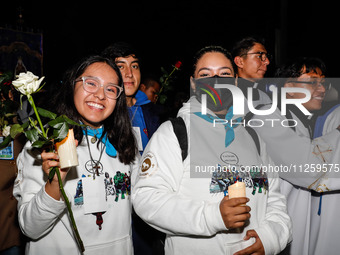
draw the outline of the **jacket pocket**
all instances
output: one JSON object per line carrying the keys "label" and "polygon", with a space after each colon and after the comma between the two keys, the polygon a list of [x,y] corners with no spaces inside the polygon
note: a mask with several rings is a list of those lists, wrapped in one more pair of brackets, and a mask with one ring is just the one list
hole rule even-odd
{"label": "jacket pocket", "polygon": [[230,243],[225,244],[225,250],[226,250],[225,254],[228,255],[233,255],[235,253],[248,247],[255,243],[255,238],[250,238],[250,239],[246,241],[242,240],[236,242]]}
{"label": "jacket pocket", "polygon": [[114,254],[125,254],[132,255],[133,253],[133,248],[132,243],[131,236],[126,236],[126,237],[116,240],[112,242],[104,243],[85,247],[85,255],[89,255],[108,254],[113,254],[112,252],[114,251]]}

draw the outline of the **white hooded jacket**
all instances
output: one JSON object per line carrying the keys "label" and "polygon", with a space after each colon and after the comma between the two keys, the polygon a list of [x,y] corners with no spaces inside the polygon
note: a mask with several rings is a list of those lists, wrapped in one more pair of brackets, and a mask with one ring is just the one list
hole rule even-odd
{"label": "white hooded jacket", "polygon": [[[226,129],[224,125],[218,125],[214,128],[212,123],[197,115],[201,110],[201,105],[195,98],[191,98],[181,109],[177,115],[184,119],[187,128],[189,144],[188,157],[182,162],[180,146],[169,121],[162,124],[150,141],[144,152],[136,183],[132,193],[133,205],[138,215],[149,224],[167,234],[165,249],[165,254],[232,254],[253,244],[254,240],[243,241],[247,230],[254,229],[258,234],[263,244],[266,254],[277,254],[286,247],[291,235],[290,219],[286,211],[286,202],[284,196],[279,193],[279,178],[275,175],[268,174],[269,179],[262,171],[256,176],[241,173],[240,169],[261,169],[261,166],[272,164],[265,151],[265,145],[261,140],[261,157],[258,153],[253,139],[241,124],[234,128],[235,139],[226,147]],[[246,182],[246,193],[250,201],[248,205],[252,208],[250,222],[242,229],[227,229],[223,221],[219,207],[220,203],[224,196],[224,190],[236,180]],[[237,169],[237,174],[229,172],[215,171],[219,165],[221,169]],[[208,110],[209,116],[216,116]],[[190,170],[190,164],[195,167]]]}
{"label": "white hooded jacket", "polygon": [[[98,217],[91,213],[85,213],[86,198],[83,194],[85,177],[93,181],[91,169],[89,169],[90,157],[85,136],[82,143],[77,148],[79,166],[71,168],[64,183],[64,189],[70,202],[79,233],[85,246],[85,255],[91,255],[110,254],[113,250],[118,254],[133,254],[131,231],[131,201],[127,183],[127,176],[134,173],[134,168],[138,165],[125,165],[116,158],[112,158],[103,151],[98,170],[101,177],[105,177],[105,182],[101,187],[105,190],[100,193],[105,195],[107,210]],[[30,238],[26,246],[26,254],[42,255],[49,254],[63,255],[68,254],[80,254],[71,226],[65,203],[62,199],[58,201],[49,196],[44,189],[48,176],[42,171],[40,154],[31,150],[30,143],[27,143],[17,160],[18,168],[18,175],[16,179],[13,193],[18,201],[18,215],[20,226],[24,234]],[[90,148],[93,159],[99,160],[102,146],[90,143]],[[118,179],[118,174],[122,174],[126,177]],[[96,190],[91,188],[90,193],[96,194]]]}

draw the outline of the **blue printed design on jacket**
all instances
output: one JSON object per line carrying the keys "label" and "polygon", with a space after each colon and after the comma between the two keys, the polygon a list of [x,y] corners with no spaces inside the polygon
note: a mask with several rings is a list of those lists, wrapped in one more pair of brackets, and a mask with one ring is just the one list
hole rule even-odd
{"label": "blue printed design on jacket", "polygon": [[266,173],[264,173],[262,169],[254,166],[249,169],[241,168],[241,170],[218,167],[215,170],[212,174],[212,177],[210,185],[210,193],[219,193],[223,192],[223,193],[227,194],[229,186],[237,182],[237,181],[241,181],[245,183],[247,188],[253,188],[252,194],[255,195],[257,190],[258,194],[259,193],[267,192],[265,191],[268,190],[268,181]]}

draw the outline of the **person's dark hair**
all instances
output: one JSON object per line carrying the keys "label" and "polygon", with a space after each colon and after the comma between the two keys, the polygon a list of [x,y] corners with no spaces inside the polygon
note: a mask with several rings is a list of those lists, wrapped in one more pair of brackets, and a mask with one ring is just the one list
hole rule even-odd
{"label": "person's dark hair", "polygon": [[150,74],[148,74],[145,76],[146,77],[142,79],[141,84],[144,84],[145,88],[147,89],[155,84],[156,81],[161,87],[161,84],[159,80],[159,78],[154,75]]}
{"label": "person's dark hair", "polygon": [[235,58],[236,56],[240,56],[249,52],[250,49],[257,43],[261,44],[264,46],[265,46],[265,42],[264,38],[256,36],[248,36],[250,37],[246,37],[240,40],[235,43],[232,49],[232,57]]}
{"label": "person's dark hair", "polygon": [[230,53],[224,48],[221,46],[210,45],[202,48],[194,55],[193,62],[193,68],[192,73],[193,75],[196,69],[197,63],[202,56],[207,53],[213,52],[217,52],[221,53],[227,57],[232,63],[232,57]]}
{"label": "person's dark hair", "polygon": [[138,59],[139,63],[141,61],[139,52],[137,50],[133,45],[126,42],[117,42],[115,43],[114,43],[109,46],[102,51],[101,55],[112,60],[113,61],[118,57],[126,57],[133,56]]}
{"label": "person's dark hair", "polygon": [[[136,143],[134,138],[126,104],[125,92],[121,94],[117,101],[114,111],[107,119],[103,121],[103,126],[104,128],[103,135],[106,133],[109,140],[118,152],[119,160],[126,165],[132,163],[136,155]],[[119,79],[119,86],[123,87],[122,77],[118,68],[110,59],[99,56],[91,56],[82,60],[66,72],[62,83],[55,98],[54,103],[55,110],[57,114],[64,114],[74,121],[79,122],[81,121],[81,117],[76,109],[74,102],[74,90],[76,81],[85,71],[91,64],[98,63],[105,63],[111,67],[116,73]],[[75,138],[81,143],[83,136],[82,128],[74,125]]]}
{"label": "person's dark hair", "polygon": [[[297,59],[290,61],[277,69],[275,75],[276,77],[283,78],[296,78],[300,76],[304,73],[316,72],[314,73],[316,73],[318,68],[319,68],[324,76],[326,73],[326,66],[324,62],[320,59],[311,57],[302,57]],[[305,68],[305,72],[304,72],[304,68]]]}

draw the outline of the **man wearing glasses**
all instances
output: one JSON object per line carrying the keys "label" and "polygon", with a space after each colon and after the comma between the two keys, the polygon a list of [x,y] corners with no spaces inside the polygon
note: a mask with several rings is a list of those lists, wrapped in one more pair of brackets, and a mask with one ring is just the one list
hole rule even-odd
{"label": "man wearing glasses", "polygon": [[264,39],[259,39],[252,37],[248,37],[243,39],[236,43],[233,49],[232,53],[236,67],[238,77],[253,81],[264,78],[264,76],[267,71],[267,67],[270,63],[270,59],[271,57],[268,53],[264,45]]}
{"label": "man wearing glasses", "polygon": [[248,87],[253,87],[253,106],[256,107],[259,105],[270,104],[271,100],[265,92],[261,90],[259,84],[262,84],[261,79],[263,79],[265,74],[267,71],[267,67],[270,63],[271,55],[267,51],[264,44],[264,39],[260,38],[252,37],[246,37],[237,42],[234,46],[232,50],[232,54],[234,61],[234,68],[237,74],[235,75],[239,78],[237,82],[237,86],[242,90],[244,95],[247,95],[247,91]]}
{"label": "man wearing glasses", "polygon": [[[314,140],[314,125],[310,115],[305,115],[296,105],[288,104],[286,115],[283,115],[278,107],[272,115],[255,115],[252,121],[255,127],[257,119],[263,121],[264,125],[254,128],[267,145],[267,151],[276,166],[285,166],[287,171],[279,171],[281,182],[281,192],[287,197],[287,208],[293,224],[293,240],[285,254],[298,254],[302,255],[319,254],[338,254],[340,249],[340,242],[335,240],[340,235],[340,228],[337,214],[339,209],[333,209],[340,204],[321,199],[323,192],[339,190],[339,181],[330,182],[329,168],[339,162],[339,157],[335,154],[340,143],[340,126],[336,126],[326,134]],[[313,58],[300,58],[278,69],[276,76],[281,78],[276,82],[286,88],[296,88],[308,90],[311,96],[308,102],[302,103],[303,107],[314,115],[321,109],[326,90],[330,88],[325,79],[325,65],[321,60]],[[305,98],[306,94],[292,90],[285,94],[286,98],[291,100]],[[281,125],[282,121],[294,123],[292,125]],[[276,122],[265,122],[266,119],[272,119]],[[335,199],[340,200],[339,194]],[[268,107],[264,106],[261,110]]]}

